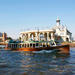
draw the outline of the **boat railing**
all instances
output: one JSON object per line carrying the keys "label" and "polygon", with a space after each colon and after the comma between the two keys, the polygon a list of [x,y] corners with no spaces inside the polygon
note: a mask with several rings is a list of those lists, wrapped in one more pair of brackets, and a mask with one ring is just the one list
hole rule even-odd
{"label": "boat railing", "polygon": [[48,42],[43,42],[41,43],[9,43],[8,46],[10,48],[28,48],[26,47],[34,48],[38,48],[41,47],[39,48],[44,47],[49,47],[50,45],[50,43]]}

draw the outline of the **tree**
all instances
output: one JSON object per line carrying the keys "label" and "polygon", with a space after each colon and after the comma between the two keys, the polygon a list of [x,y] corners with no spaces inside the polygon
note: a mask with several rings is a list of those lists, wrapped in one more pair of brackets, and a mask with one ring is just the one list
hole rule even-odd
{"label": "tree", "polygon": [[11,37],[7,37],[7,40],[12,40],[12,38]]}

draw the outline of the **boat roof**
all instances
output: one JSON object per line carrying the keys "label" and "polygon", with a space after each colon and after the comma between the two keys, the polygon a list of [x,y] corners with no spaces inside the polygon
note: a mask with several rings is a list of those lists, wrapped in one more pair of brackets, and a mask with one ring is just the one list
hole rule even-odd
{"label": "boat roof", "polygon": [[8,42],[14,44],[15,43],[16,44],[20,44],[29,43],[33,43],[31,44],[35,43],[33,44],[38,43],[45,43],[54,42],[52,40],[50,41],[30,41],[18,42]]}
{"label": "boat roof", "polygon": [[34,33],[39,31],[40,32],[56,32],[51,29],[48,30],[31,30],[23,32],[20,32],[20,34],[27,33]]}
{"label": "boat roof", "polygon": [[22,42],[25,43],[47,43],[49,41],[24,41],[26,42]]}

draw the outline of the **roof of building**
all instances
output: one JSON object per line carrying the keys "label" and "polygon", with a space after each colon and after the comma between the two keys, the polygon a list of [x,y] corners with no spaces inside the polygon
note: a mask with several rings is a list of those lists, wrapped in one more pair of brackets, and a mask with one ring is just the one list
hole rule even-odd
{"label": "roof of building", "polygon": [[51,29],[46,29],[48,30],[33,30],[22,32],[21,33],[21,34],[26,33],[30,33],[41,32],[55,32]]}

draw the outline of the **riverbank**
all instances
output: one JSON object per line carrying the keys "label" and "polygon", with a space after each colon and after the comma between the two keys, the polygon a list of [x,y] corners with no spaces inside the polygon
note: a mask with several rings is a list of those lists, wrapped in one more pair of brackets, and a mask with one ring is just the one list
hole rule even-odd
{"label": "riverbank", "polygon": [[62,45],[70,45],[70,47],[75,47],[75,43],[71,42],[73,43],[63,42]]}

